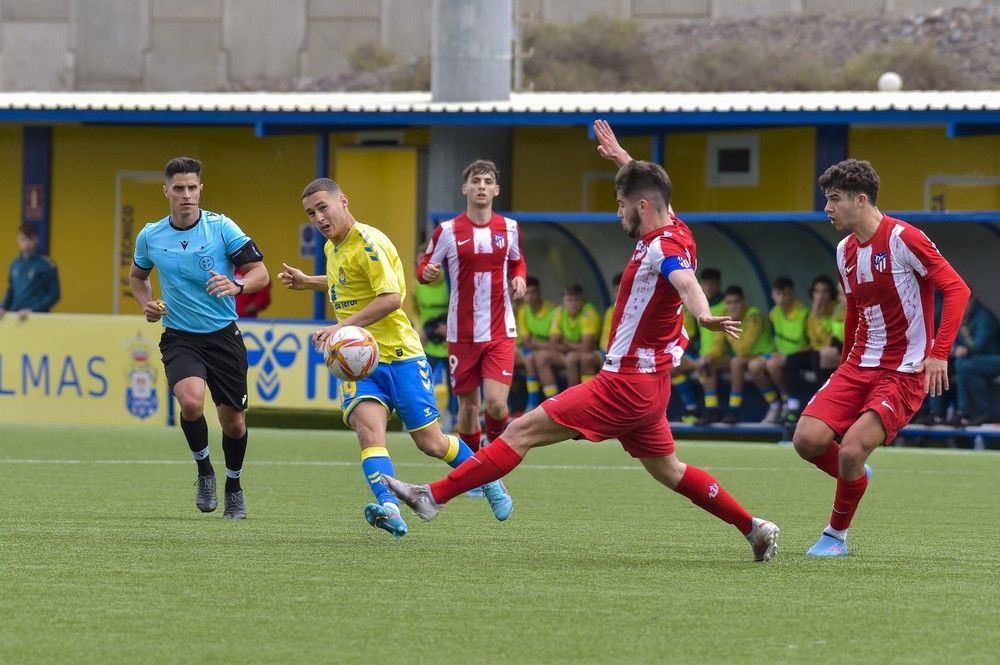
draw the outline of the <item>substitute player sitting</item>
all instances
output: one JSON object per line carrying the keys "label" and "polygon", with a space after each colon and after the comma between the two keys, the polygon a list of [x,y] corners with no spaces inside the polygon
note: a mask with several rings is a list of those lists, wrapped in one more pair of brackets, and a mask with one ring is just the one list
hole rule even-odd
{"label": "substitute player sitting", "polygon": [[[828,200],[824,209],[835,229],[849,233],[838,245],[836,258],[839,278],[847,298],[842,364],[807,405],[795,429],[793,441],[797,454],[837,480],[830,522],[807,554],[814,556],[847,556],[847,533],[867,486],[870,469],[865,461],[878,446],[891,444],[899,430],[911,420],[927,395],[936,396],[948,388],[947,360],[957,334],[971,290],[924,233],[906,222],[884,214],[875,206],[881,181],[869,162],[849,159],[829,167],[817,182]],[[940,323],[936,336],[933,330],[934,289],[944,294]]]}
{"label": "substitute player sitting", "polygon": [[541,403],[541,385],[538,377],[535,353],[546,349],[548,345],[551,323],[556,306],[542,297],[539,280],[529,275],[526,279],[526,289],[522,304],[518,309],[516,317],[518,334],[517,360],[524,366],[526,375],[527,401],[526,411],[536,407]]}
{"label": "substitute player sitting", "polygon": [[772,523],[751,516],[708,472],[678,460],[665,411],[670,395],[670,368],[678,363],[688,340],[682,324],[681,306],[686,306],[701,324],[735,337],[739,336],[739,322],[726,316],[714,317],[695,276],[696,248],[690,229],[667,211],[672,187],[661,166],[634,160],[620,169],[615,180],[619,219],[628,236],[639,240],[626,266],[618,297],[607,359],[595,380],[570,388],[512,423],[501,436],[443,479],[428,485],[417,486],[386,476],[390,489],[426,521],[434,518],[445,503],[468,489],[510,473],[532,448],[581,437],[593,442],[617,437],[627,452],[639,460],[657,481],[690,499],[694,504],[738,528],[751,544],[754,561],[768,561],[777,549],[778,528]]}
{"label": "substitute player sitting", "polygon": [[[417,334],[401,308],[406,292],[402,264],[394,244],[379,229],[356,221],[349,209],[347,196],[333,179],[321,178],[310,183],[303,192],[302,203],[309,218],[327,240],[324,249],[327,259],[327,275],[310,276],[286,264],[277,277],[288,289],[328,291],[337,323],[319,328],[312,338],[318,349],[343,325],[363,326],[373,334],[379,346],[379,363],[370,377],[344,384],[344,420],[357,434],[361,449],[361,467],[376,501],[365,506],[366,521],[399,539],[409,531],[399,512],[398,503],[381,481],[381,476],[395,473],[385,442],[389,413],[396,411],[419,449],[427,455],[441,459],[453,467],[470,458],[473,452],[457,437],[443,434],[438,421],[439,413],[426,359]],[[498,481],[482,487],[497,520],[507,520],[512,510],[512,501]]]}
{"label": "substitute player sitting", "polygon": [[536,364],[545,397],[550,397],[558,393],[557,380],[559,370],[565,372],[566,384],[570,387],[589,380],[595,375],[603,360],[598,348],[601,332],[601,316],[595,307],[584,299],[583,290],[579,284],[570,284],[565,289],[561,306],[556,309],[551,322],[548,348],[538,354]]}

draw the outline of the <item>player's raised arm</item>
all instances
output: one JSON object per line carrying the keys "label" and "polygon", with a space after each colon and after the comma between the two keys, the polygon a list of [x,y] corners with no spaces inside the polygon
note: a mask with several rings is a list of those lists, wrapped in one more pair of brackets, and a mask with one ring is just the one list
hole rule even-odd
{"label": "player's raised arm", "polygon": [[286,263],[282,263],[283,269],[276,276],[279,282],[289,289],[294,290],[304,290],[325,291],[327,287],[327,279],[325,275],[307,275],[300,269],[290,266]]}
{"label": "player's raised arm", "polygon": [[613,131],[605,120],[599,119],[594,122],[594,128],[595,134],[598,140],[598,145],[597,149],[601,157],[614,162],[620,167],[632,161],[632,157],[629,154],[619,143]]}
{"label": "player's raised arm", "polygon": [[709,304],[693,270],[671,270],[668,279],[678,292],[689,311],[697,318],[698,324],[711,330],[724,333],[734,339],[739,339],[742,333],[741,322],[726,316],[713,316],[710,310]]}

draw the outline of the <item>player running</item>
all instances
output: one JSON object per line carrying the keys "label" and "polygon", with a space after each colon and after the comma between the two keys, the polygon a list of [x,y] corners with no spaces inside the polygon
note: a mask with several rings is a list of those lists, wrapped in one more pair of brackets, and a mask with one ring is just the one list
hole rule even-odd
{"label": "player running", "polygon": [[[831,519],[818,541],[807,551],[808,555],[833,557],[848,555],[847,532],[868,485],[871,470],[865,461],[878,446],[891,444],[899,430],[911,420],[927,395],[936,396],[948,389],[947,359],[959,329],[970,290],[923,232],[907,223],[884,214],[875,206],[881,180],[869,162],[849,159],[828,168],[818,181],[828,200],[824,210],[837,230],[851,232],[837,247],[837,272],[847,298],[842,364],[807,405],[795,429],[793,443],[799,455],[837,480]],[[934,288],[944,294],[939,330],[933,335]]]}
{"label": "player running", "polygon": [[619,170],[615,182],[620,222],[628,236],[640,239],[625,269],[618,295],[607,357],[597,377],[546,400],[541,407],[512,422],[502,435],[440,481],[418,487],[387,476],[388,487],[426,521],[434,518],[445,503],[468,489],[510,473],[532,448],[578,437],[595,442],[617,437],[627,452],[639,460],[654,479],[690,499],[694,504],[738,528],[752,546],[754,561],[769,561],[777,550],[778,527],[772,523],[751,516],[707,471],[679,461],[665,412],[671,389],[670,369],[679,363],[688,341],[683,327],[682,306],[686,306],[702,325],[737,338],[740,332],[739,322],[725,316],[712,316],[706,299],[695,276],[696,244],[689,228],[669,212],[672,186],[662,166],[633,160]]}
{"label": "player running", "polygon": [[[368,523],[400,539],[409,528],[400,515],[398,503],[380,479],[395,472],[386,444],[386,431],[389,414],[395,409],[420,451],[456,467],[473,455],[469,447],[455,436],[442,434],[438,420],[439,413],[426,359],[418,335],[401,308],[406,292],[402,264],[393,243],[377,228],[357,222],[349,210],[347,196],[333,179],[317,178],[303,190],[302,203],[310,220],[327,240],[324,249],[327,259],[327,275],[309,276],[285,263],[277,278],[284,286],[294,290],[327,290],[338,322],[318,329],[312,339],[318,349],[343,325],[365,326],[379,344],[379,364],[371,375],[357,382],[344,382],[344,422],[356,431],[361,448],[361,467],[376,501],[363,510]],[[510,517],[513,502],[499,482],[485,483],[483,489],[496,518],[502,521]]]}
{"label": "player running", "polygon": [[451,284],[447,331],[452,388],[459,405],[457,430],[461,439],[475,451],[480,443],[480,384],[483,390],[487,441],[491,441],[503,431],[509,421],[508,396],[513,375],[517,330],[511,295],[519,299],[524,295],[526,286],[526,267],[521,250],[518,223],[493,212],[493,201],[500,191],[496,164],[486,160],[475,160],[464,169],[462,191],[467,200],[467,210],[453,219],[441,223],[435,230],[417,270],[417,279],[423,283],[431,283],[440,276],[442,263],[446,266]]}

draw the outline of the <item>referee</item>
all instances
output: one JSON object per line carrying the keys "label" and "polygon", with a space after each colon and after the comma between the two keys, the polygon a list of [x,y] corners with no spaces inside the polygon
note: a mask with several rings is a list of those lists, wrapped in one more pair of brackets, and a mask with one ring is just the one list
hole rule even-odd
{"label": "referee", "polygon": [[[247,406],[247,356],[241,333],[236,324],[235,295],[259,291],[270,282],[261,251],[231,218],[199,208],[202,190],[200,161],[189,157],[177,157],[166,164],[164,192],[170,206],[170,215],[147,225],[138,233],[130,276],[130,287],[148,322],[164,321],[160,347],[168,383],[180,405],[181,426],[198,467],[195,504],[203,512],[213,512],[218,504],[215,473],[210,460],[204,406],[206,383],[218,411],[226,469],[224,519],[245,519],[245,502],[240,480],[247,441],[245,414]],[[153,299],[149,276],[154,267],[158,270],[163,299]],[[237,265],[245,275],[243,282],[232,278]]]}

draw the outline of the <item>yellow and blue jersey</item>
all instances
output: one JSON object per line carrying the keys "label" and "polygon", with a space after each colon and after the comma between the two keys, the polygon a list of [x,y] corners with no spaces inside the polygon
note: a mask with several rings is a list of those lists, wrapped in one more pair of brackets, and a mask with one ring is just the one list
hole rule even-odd
{"label": "yellow and blue jersey", "polygon": [[[327,280],[329,296],[337,320],[341,321],[367,306],[376,296],[387,293],[399,293],[405,301],[406,289],[402,263],[395,247],[386,235],[374,227],[356,222],[342,242],[335,246],[328,240],[324,248],[327,260]],[[418,335],[401,307],[381,319],[365,327],[375,338],[379,346],[381,364],[425,356]]]}

